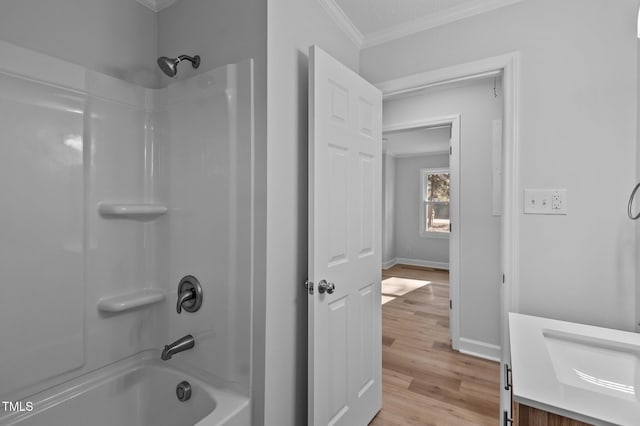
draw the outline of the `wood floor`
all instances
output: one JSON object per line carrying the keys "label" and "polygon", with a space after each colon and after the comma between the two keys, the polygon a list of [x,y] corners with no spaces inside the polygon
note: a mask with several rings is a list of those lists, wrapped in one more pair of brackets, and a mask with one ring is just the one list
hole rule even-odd
{"label": "wood floor", "polygon": [[396,277],[427,281],[430,283],[385,303],[382,308],[383,326],[383,408],[369,425],[376,426],[439,425],[472,426],[490,425],[499,425],[499,364],[467,355],[451,350],[449,336],[449,298],[448,271],[402,265],[397,265],[383,272],[383,278]]}

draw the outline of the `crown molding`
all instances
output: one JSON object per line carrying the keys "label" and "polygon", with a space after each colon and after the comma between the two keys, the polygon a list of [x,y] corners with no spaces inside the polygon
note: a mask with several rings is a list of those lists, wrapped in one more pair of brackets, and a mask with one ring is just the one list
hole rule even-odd
{"label": "crown molding", "polygon": [[350,19],[335,1],[336,0],[317,0],[338,26],[354,43],[359,49],[363,47],[364,36],[357,28]]}
{"label": "crown molding", "polygon": [[524,1],[525,0],[474,0],[474,1],[414,20],[386,29],[365,35],[361,48],[367,48],[410,35],[477,15]]}
{"label": "crown molding", "polygon": [[156,12],[162,11],[161,10],[170,6],[178,0],[136,0],[137,2],[150,9]]}
{"label": "crown molding", "polygon": [[385,152],[385,154],[398,159],[412,158],[415,157],[433,156],[440,155],[449,155],[449,148],[441,150],[442,149],[431,151],[425,151],[410,153],[397,153]]}

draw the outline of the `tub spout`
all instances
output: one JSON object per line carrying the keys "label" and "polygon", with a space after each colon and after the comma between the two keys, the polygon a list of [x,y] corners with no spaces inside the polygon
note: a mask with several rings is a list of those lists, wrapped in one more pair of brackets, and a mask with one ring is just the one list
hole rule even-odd
{"label": "tub spout", "polygon": [[194,348],[195,342],[193,336],[189,334],[168,345],[165,345],[161,357],[162,360],[167,360],[171,359],[173,355],[186,350]]}

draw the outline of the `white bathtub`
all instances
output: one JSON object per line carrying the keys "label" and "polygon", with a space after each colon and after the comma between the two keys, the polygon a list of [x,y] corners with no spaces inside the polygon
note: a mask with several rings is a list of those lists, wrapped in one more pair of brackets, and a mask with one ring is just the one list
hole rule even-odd
{"label": "white bathtub", "polygon": [[[167,362],[160,361],[154,352],[140,355],[106,367],[22,400],[22,407],[34,406],[32,411],[6,413],[0,404],[0,426],[149,426],[248,426],[250,422],[249,398],[228,390],[224,390],[170,366]],[[176,386],[184,380],[188,381],[192,389],[192,396],[188,401],[180,402],[176,395]]]}

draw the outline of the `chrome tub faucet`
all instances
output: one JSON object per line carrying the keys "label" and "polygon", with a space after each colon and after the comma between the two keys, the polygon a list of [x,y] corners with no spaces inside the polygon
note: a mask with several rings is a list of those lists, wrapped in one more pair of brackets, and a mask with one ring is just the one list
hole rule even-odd
{"label": "chrome tub faucet", "polygon": [[162,360],[167,360],[171,359],[173,355],[186,350],[194,348],[195,342],[194,337],[190,334],[187,335],[168,345],[165,345],[161,357]]}

